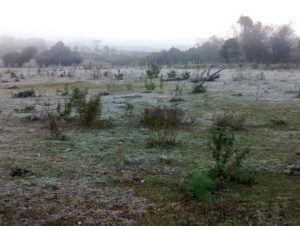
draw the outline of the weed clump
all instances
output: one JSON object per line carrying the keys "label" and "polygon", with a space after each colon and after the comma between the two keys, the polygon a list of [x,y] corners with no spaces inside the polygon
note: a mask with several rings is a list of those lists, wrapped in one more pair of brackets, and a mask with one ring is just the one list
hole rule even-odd
{"label": "weed clump", "polygon": [[155,106],[153,107],[148,107],[144,109],[144,113],[142,123],[143,121],[143,125],[150,128],[161,127],[165,126],[167,123],[169,127],[178,127],[181,123],[183,115],[183,111],[179,109],[174,107],[167,107]]}
{"label": "weed clump", "polygon": [[172,70],[167,73],[167,77],[170,79],[175,79],[177,76],[177,74],[175,70]]}
{"label": "weed clump", "polygon": [[213,122],[213,127],[216,128],[221,128],[225,129],[226,128],[230,128],[233,130],[240,130],[244,129],[245,126],[246,116],[245,114],[238,113],[234,113],[230,111],[224,111],[224,112],[214,115]]}
{"label": "weed clump", "polygon": [[211,171],[213,175],[220,185],[223,181],[247,182],[252,182],[254,178],[250,176],[249,171],[246,172],[242,167],[242,163],[249,153],[249,149],[242,150],[238,147],[236,138],[231,128],[224,128],[218,127],[220,128],[214,128],[211,133],[209,144],[209,149],[211,150],[213,159],[214,159],[215,163]]}
{"label": "weed clump", "polygon": [[184,187],[186,188],[192,198],[195,198],[204,201],[210,201],[212,197],[212,193],[214,189],[215,184],[214,180],[209,171],[195,171],[186,177],[183,182]]}
{"label": "weed clump", "polygon": [[160,68],[156,65],[154,64],[152,64],[148,66],[148,70],[146,70],[146,74],[148,79],[151,79],[158,78],[160,72]]}
{"label": "weed clump", "polygon": [[96,123],[100,122],[101,118],[102,105],[101,104],[101,97],[100,95],[96,95],[96,96],[90,98],[89,100],[83,99],[81,101],[77,106],[77,109],[79,124],[87,127],[91,126],[95,123]]}
{"label": "weed clump", "polygon": [[145,79],[145,83],[144,84],[146,91],[152,92],[151,91],[155,90],[156,86],[152,79]]}
{"label": "weed clump", "polygon": [[174,146],[176,143],[177,132],[176,129],[180,124],[182,119],[182,111],[176,108],[171,108],[156,106],[158,107],[144,108],[144,116],[143,123],[146,127],[150,128],[150,137],[148,140],[148,147],[161,146],[168,146],[166,147]]}
{"label": "weed clump", "polygon": [[74,112],[74,118],[78,120],[78,124],[82,126],[85,126],[89,127],[93,125],[98,125],[101,120],[102,107],[101,100],[101,95],[99,94],[94,96],[87,100],[87,96],[88,92],[85,88],[85,90],[80,90],[79,88],[75,88],[77,89],[74,89],[70,97],[69,98],[65,98],[65,102],[63,106],[59,102],[56,109],[59,116],[64,118],[66,119],[70,119],[72,115],[72,112]]}
{"label": "weed clump", "polygon": [[203,83],[196,83],[193,85],[192,92],[193,93],[205,93],[206,92],[206,88],[204,87]]}
{"label": "weed clump", "polygon": [[182,85],[180,88],[179,84],[177,84],[175,90],[171,93],[172,97],[170,100],[172,102],[176,102],[183,101],[185,100],[181,97],[183,96]]}
{"label": "weed clump", "polygon": [[48,116],[48,126],[50,133],[51,138],[61,140],[65,140],[66,138],[66,136],[61,133],[58,128],[57,120],[57,116],[55,114],[51,113],[49,113]]}

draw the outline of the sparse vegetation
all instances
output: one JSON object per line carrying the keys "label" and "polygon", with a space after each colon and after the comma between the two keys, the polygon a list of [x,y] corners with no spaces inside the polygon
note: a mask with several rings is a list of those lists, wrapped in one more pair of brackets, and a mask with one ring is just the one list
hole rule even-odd
{"label": "sparse vegetation", "polygon": [[[267,26],[257,22],[246,16],[241,16],[234,36],[227,39],[213,37],[199,42],[189,49],[181,50],[175,48],[151,54],[147,52],[112,49],[104,41],[94,40],[90,43],[74,43],[67,47],[61,41],[52,47],[47,43],[36,45],[37,52],[25,47],[40,41],[8,38],[0,39],[0,51],[2,58],[0,73],[0,224],[7,225],[172,225],[292,225],[299,225],[300,167],[299,163],[300,103],[296,96],[300,97],[298,80],[300,76],[298,39],[290,26]],[[9,46],[11,42],[24,44]]]}

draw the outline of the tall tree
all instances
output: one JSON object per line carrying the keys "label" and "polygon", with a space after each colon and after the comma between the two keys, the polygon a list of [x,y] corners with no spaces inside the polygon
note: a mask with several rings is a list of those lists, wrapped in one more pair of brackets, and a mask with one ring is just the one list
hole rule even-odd
{"label": "tall tree", "polygon": [[233,62],[237,62],[239,59],[239,47],[238,42],[235,38],[231,38],[227,40],[226,40],[222,47],[221,46],[220,54],[221,58],[222,58],[228,63]]}

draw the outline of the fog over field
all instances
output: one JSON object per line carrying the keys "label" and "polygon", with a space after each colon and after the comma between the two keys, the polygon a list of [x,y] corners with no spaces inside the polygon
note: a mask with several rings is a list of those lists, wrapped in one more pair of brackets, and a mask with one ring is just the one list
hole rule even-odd
{"label": "fog over field", "polygon": [[298,11],[298,4],[296,0],[276,1],[263,1],[255,0],[251,1],[229,0],[225,1],[217,0],[204,1],[194,0],[179,1],[175,0],[125,0],[80,0],[72,1],[50,0],[29,0],[25,1],[13,0],[1,0],[0,31],[1,36],[14,36],[20,38],[42,38],[53,42],[61,40],[69,42],[100,40],[107,45],[119,46],[125,48],[131,47],[136,49],[141,46],[141,50],[158,50],[162,48],[178,47],[187,48],[194,44],[197,39],[205,39],[217,35],[225,38],[231,36],[233,32],[232,26],[240,15],[246,15],[268,24],[285,24],[292,23],[296,32],[300,32],[300,15]]}

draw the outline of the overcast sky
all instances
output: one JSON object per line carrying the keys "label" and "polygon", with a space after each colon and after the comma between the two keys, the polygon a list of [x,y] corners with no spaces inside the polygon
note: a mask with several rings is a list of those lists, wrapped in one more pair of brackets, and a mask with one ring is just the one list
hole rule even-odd
{"label": "overcast sky", "polygon": [[181,45],[194,43],[197,38],[206,38],[215,34],[226,38],[232,34],[231,26],[235,24],[240,15],[248,15],[255,21],[259,20],[266,24],[281,24],[293,22],[293,27],[299,35],[300,31],[300,4],[295,0],[286,0],[282,1],[274,0],[208,0],[204,1],[200,0],[0,0],[1,5],[0,20],[0,35],[13,35],[19,37],[38,37],[54,41],[59,40],[78,40],[83,39],[87,40],[98,39],[105,43],[116,43],[134,45]]}

